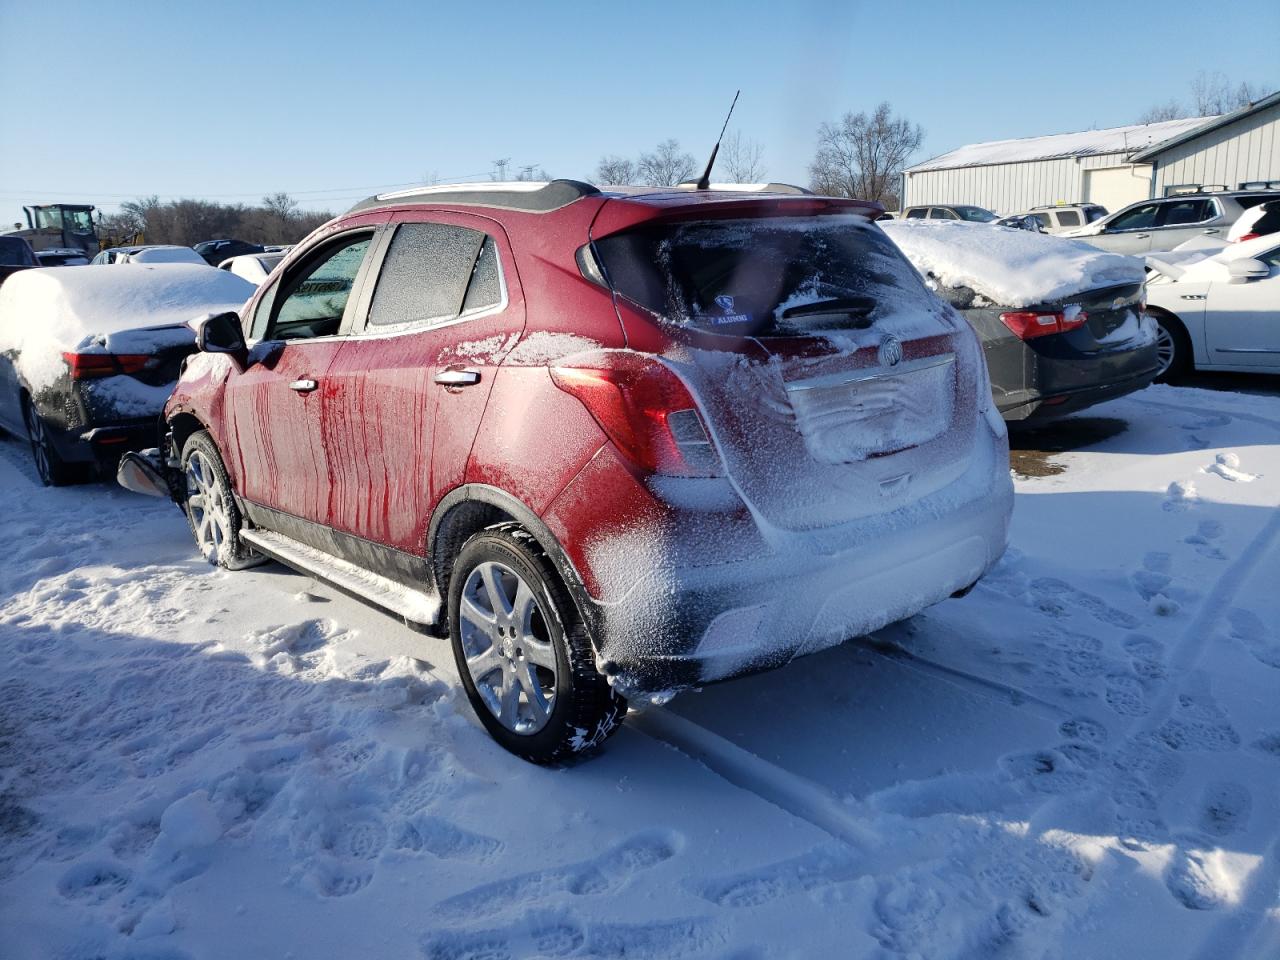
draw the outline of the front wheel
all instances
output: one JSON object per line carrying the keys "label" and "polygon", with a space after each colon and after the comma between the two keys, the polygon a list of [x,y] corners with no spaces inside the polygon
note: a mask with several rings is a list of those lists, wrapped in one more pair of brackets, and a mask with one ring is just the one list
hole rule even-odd
{"label": "front wheel", "polygon": [[533,537],[516,523],[502,523],[483,530],[464,545],[455,562],[449,586],[448,607],[451,640],[460,677],[475,712],[492,737],[507,750],[536,764],[556,763],[601,745],[616,729],[627,712],[626,702],[595,669],[593,651],[585,626],[547,556]]}
{"label": "front wheel", "polygon": [[206,431],[197,431],[185,442],[182,454],[185,489],[183,507],[198,549],[209,563],[228,569],[239,569],[257,562],[259,558],[240,538],[242,519],[222,460],[214,442]]}

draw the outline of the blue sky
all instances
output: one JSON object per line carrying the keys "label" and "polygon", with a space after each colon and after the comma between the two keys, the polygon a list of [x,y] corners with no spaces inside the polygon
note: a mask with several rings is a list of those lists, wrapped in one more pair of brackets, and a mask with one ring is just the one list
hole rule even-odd
{"label": "blue sky", "polygon": [[95,3],[0,0],[0,89],[6,91],[0,130],[0,223],[18,219],[23,201],[89,201],[107,209],[140,194],[254,201],[267,192],[288,191],[307,206],[341,210],[379,185],[484,175],[498,157],[541,166],[556,176],[589,177],[603,153],[633,155],[670,136],[700,159],[707,154],[735,88],[743,91],[732,125],[763,144],[770,178],[804,183],[818,123],[886,101],[927,131],[921,159],[967,142],[1123,125],[1154,103],[1187,96],[1189,82],[1201,69],[1280,89],[1280,4],[1255,4],[1238,15],[1204,3],[883,2],[589,4],[350,2]]}

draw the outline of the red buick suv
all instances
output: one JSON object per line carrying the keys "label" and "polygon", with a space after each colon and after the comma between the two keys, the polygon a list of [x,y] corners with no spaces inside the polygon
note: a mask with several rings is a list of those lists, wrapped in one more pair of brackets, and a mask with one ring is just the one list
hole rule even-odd
{"label": "red buick suv", "polygon": [[361,203],[296,246],[244,309],[195,321],[198,345],[165,409],[162,449],[126,457],[119,476],[128,488],[170,494],[183,508],[203,556],[227,568],[274,557],[450,639],[462,682],[481,722],[506,749],[535,762],[554,762],[602,743],[624,717],[628,698],[663,699],[679,689],[772,667],[898,620],[971,587],[1003,553],[1012,501],[1006,438],[973,329],[933,294],[875,224],[880,206],[771,184],[763,189],[603,188],[560,179],[546,184],[472,184],[385,194]]}

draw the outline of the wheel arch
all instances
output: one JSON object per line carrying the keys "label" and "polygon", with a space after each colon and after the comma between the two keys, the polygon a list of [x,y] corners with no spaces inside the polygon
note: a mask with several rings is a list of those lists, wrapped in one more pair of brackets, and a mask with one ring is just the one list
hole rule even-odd
{"label": "wheel arch", "polygon": [[1167,321],[1181,331],[1186,341],[1191,346],[1191,354],[1189,368],[1193,370],[1205,361],[1204,349],[1202,344],[1198,343],[1186,321],[1182,317],[1165,307],[1148,304],[1147,313],[1157,319]]}
{"label": "wheel arch", "polygon": [[195,415],[186,411],[180,411],[168,418],[167,424],[172,435],[176,454],[180,454],[188,439],[195,433],[202,430],[208,430],[208,426]]}
{"label": "wheel arch", "polygon": [[[427,533],[426,555],[434,584],[442,600],[447,597],[453,561],[465,542],[476,533],[493,524],[511,521],[518,523],[533,537],[547,554],[578,609],[594,645],[598,636],[599,619],[596,605],[591,602],[579,572],[565,553],[554,534],[534,511],[515,497],[498,488],[483,484],[466,484],[453,490],[442,499],[432,516]],[[443,627],[448,611],[441,619]]]}

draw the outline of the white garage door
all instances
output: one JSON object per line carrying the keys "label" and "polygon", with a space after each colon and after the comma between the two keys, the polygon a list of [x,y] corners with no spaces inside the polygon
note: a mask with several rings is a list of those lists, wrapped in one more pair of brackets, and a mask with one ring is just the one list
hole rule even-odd
{"label": "white garage door", "polygon": [[1151,169],[1149,165],[1084,170],[1084,192],[1086,201],[1103,205],[1109,212],[1114,212],[1136,201],[1150,197]]}

